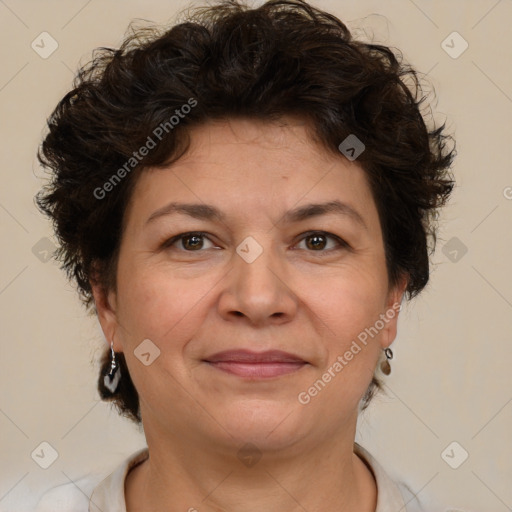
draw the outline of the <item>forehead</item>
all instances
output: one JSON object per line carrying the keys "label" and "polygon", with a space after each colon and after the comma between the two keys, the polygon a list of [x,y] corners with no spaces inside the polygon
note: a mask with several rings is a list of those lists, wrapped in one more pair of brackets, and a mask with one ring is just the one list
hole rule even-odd
{"label": "forehead", "polygon": [[291,118],[285,118],[277,123],[250,119],[234,119],[205,123],[190,130],[190,147],[186,154],[167,168],[149,168],[142,172],[135,187],[130,207],[137,219],[146,218],[156,209],[175,199],[187,202],[215,204],[218,208],[226,211],[259,212],[278,216],[283,212],[303,203],[321,202],[339,200],[356,204],[366,209],[374,203],[364,170],[355,161],[351,162],[340,154],[334,154],[313,140],[307,125],[303,121]]}
{"label": "forehead", "polygon": [[303,178],[306,171],[316,172],[325,170],[336,161],[343,160],[340,155],[335,156],[314,140],[312,136],[311,127],[303,120],[291,117],[284,117],[277,121],[268,121],[253,119],[230,119],[205,123],[196,127],[191,130],[191,143],[188,153],[178,161],[176,168],[182,166],[207,164],[201,170],[206,173],[208,168],[218,164],[228,169],[236,168],[238,173],[258,168],[266,171],[259,174],[261,178],[289,178],[300,170]]}

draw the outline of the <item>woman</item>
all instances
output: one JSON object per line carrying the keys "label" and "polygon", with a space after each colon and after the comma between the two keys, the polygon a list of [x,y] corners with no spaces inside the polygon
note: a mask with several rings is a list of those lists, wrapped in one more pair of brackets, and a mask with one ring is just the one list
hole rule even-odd
{"label": "woman", "polygon": [[419,110],[423,95],[413,69],[403,64],[388,47],[354,41],[342,21],[299,0],[274,0],[254,9],[231,1],[195,11],[188,20],[160,33],[147,29],[133,33],[118,50],[103,49],[81,71],[72,90],[61,101],[49,120],[49,131],[39,153],[40,162],[53,172],[53,180],[37,197],[40,208],[52,218],[61,244],[59,255],[67,274],[75,280],[85,305],[97,314],[108,345],[99,375],[99,394],[144,428],[148,448],[131,457],[87,495],[71,484],[45,495],[38,510],[55,510],[55,502],[65,503],[63,510],[144,511],[383,511],[421,510],[421,503],[408,490],[395,484],[369,452],[354,442],[358,415],[381,385],[377,372],[389,374],[400,303],[417,295],[429,280],[429,242],[435,241],[435,217],[454,187],[449,171],[454,151],[447,148],[444,127],[427,127]]}

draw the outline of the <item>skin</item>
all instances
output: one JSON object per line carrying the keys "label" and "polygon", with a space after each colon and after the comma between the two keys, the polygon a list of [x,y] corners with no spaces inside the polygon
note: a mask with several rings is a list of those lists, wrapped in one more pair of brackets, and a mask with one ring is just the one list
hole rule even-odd
{"label": "skin", "polygon": [[[382,350],[390,345],[396,336],[398,314],[305,406],[296,399],[300,392],[307,391],[350,346],[359,334],[400,301],[407,282],[390,289],[378,213],[365,174],[359,164],[329,153],[313,141],[305,125],[296,119],[284,118],[281,124],[245,119],[211,122],[192,129],[190,151],[166,169],[149,169],[141,173],[126,213],[120,252],[116,290],[106,291],[95,285],[93,291],[99,319],[107,340],[114,340],[114,350],[123,352],[140,400],[142,417],[150,458],[128,474],[125,490],[128,511],[184,511],[194,507],[199,511],[276,511],[375,512],[377,491],[372,473],[353,452],[359,403],[368,386]],[[224,373],[202,361],[217,352],[238,347],[258,351],[278,349],[297,354],[308,362],[298,372],[265,380],[249,380]],[[360,214],[364,224],[345,214],[328,213],[292,223],[283,222],[285,212],[300,206],[334,200],[345,202]],[[146,222],[153,212],[172,201],[213,204],[225,214],[225,220],[199,220],[177,212]],[[147,367],[134,356],[134,349],[147,338],[160,348],[160,356]],[[248,235],[254,238],[264,251],[253,263],[247,263],[235,250]],[[254,444],[262,458],[249,468],[236,455],[245,443]],[[205,231],[206,237],[199,240],[182,240],[163,248],[164,241],[187,231]],[[319,245],[313,245],[307,231],[326,231]],[[349,244],[340,245],[331,233]]]}

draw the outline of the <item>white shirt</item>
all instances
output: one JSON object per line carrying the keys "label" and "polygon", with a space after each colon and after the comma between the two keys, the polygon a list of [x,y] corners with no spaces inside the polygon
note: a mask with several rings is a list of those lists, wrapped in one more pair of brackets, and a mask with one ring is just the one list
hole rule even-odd
{"label": "white shirt", "polygon": [[[58,486],[44,494],[36,508],[36,512],[126,512],[124,488],[126,476],[131,469],[148,458],[148,449],[146,448],[131,455],[112,473],[100,482],[90,478],[83,479],[77,482]],[[431,510],[426,510],[416,496],[404,485],[397,484],[391,480],[383,468],[370,453],[357,443],[354,443],[354,451],[367,465],[375,477],[377,489],[377,503],[375,512],[438,512]]]}

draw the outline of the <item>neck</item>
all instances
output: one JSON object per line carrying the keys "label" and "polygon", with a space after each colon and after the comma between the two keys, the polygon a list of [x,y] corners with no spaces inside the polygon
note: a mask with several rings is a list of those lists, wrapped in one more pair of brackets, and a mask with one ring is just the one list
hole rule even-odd
{"label": "neck", "polygon": [[353,437],[334,438],[327,436],[328,440],[308,447],[306,442],[299,443],[285,450],[262,452],[258,461],[259,453],[249,453],[246,458],[240,453],[221,453],[210,446],[184,442],[183,436],[179,436],[179,441],[167,438],[163,441],[146,433],[150,458],[132,470],[127,477],[125,487],[127,512],[171,512],[184,511],[213,512],[243,510],[247,512],[273,511],[300,512],[318,510],[325,512],[376,512],[377,490],[373,475],[364,463],[353,451]]}

